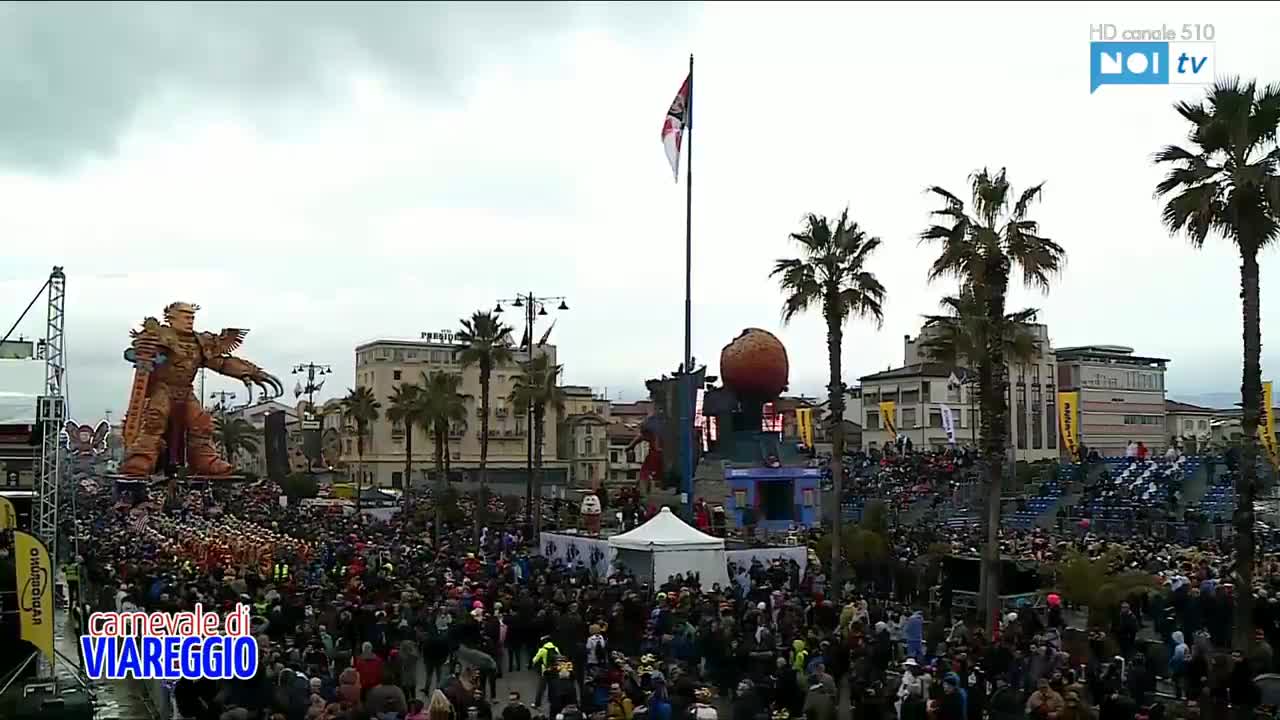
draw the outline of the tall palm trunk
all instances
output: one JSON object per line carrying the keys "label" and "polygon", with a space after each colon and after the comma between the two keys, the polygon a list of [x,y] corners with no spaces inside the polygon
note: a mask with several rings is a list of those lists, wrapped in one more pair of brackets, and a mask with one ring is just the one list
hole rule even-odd
{"label": "tall palm trunk", "polygon": [[986,509],[987,536],[982,555],[983,624],[992,632],[998,621],[1000,586],[1000,562],[999,537],[1004,457],[1008,432],[1008,390],[1005,354],[1005,338],[1002,332],[994,331],[1003,323],[1007,280],[1007,268],[1003,275],[998,267],[987,274],[993,279],[986,289],[987,333],[985,339],[985,351],[978,363],[979,385],[984,395],[981,400],[982,457],[985,465],[987,486]]}
{"label": "tall palm trunk", "polygon": [[833,417],[831,470],[833,487],[833,497],[831,579],[830,586],[833,598],[840,598],[843,587],[842,579],[843,573],[841,558],[843,545],[842,540],[843,457],[846,443],[843,415],[845,405],[841,369],[842,333],[841,318],[835,315],[835,309],[838,305],[838,298],[828,297],[826,314],[828,326],[827,336],[829,359],[829,403]]}
{"label": "tall palm trunk", "polygon": [[534,415],[534,461],[533,502],[532,506],[533,520],[533,539],[540,544],[540,537],[542,521],[542,513],[543,455],[543,445],[545,410],[535,406]]}
{"label": "tall palm trunk", "polygon": [[473,535],[473,545],[479,546],[482,517],[487,511],[488,490],[487,485],[487,459],[489,439],[489,411],[491,368],[482,360],[480,370],[481,400],[482,415],[481,420],[480,457],[479,468],[479,489],[476,510],[474,514]]}
{"label": "tall palm trunk", "polygon": [[1259,268],[1256,245],[1241,241],[1241,289],[1243,324],[1242,419],[1242,440],[1240,470],[1236,486],[1237,500],[1234,516],[1235,541],[1238,578],[1235,608],[1233,644],[1238,649],[1247,650],[1253,637],[1253,579],[1255,552],[1254,535],[1254,500],[1257,482],[1258,428],[1263,397],[1260,362],[1261,346]]}
{"label": "tall palm trunk", "polygon": [[441,545],[443,526],[443,504],[445,491],[447,484],[444,462],[446,457],[445,442],[445,434],[437,427],[433,427],[433,431],[435,447],[436,485],[433,501],[434,511],[434,542],[437,553]]}

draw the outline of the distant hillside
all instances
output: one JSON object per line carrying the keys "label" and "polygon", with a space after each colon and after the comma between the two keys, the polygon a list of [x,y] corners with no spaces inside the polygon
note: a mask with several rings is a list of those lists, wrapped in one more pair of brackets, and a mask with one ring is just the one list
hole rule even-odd
{"label": "distant hillside", "polygon": [[1225,409],[1234,408],[1240,401],[1240,392],[1214,392],[1212,393],[1190,394],[1168,394],[1168,399],[1215,409]]}

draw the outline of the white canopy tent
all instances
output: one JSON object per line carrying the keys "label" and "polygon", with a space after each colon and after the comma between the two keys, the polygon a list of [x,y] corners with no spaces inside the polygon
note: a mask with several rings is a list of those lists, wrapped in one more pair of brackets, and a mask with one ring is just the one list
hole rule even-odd
{"label": "white canopy tent", "polygon": [[633,530],[609,538],[609,544],[617,553],[616,560],[638,577],[649,580],[654,587],[666,582],[667,578],[678,573],[698,572],[702,588],[708,589],[717,582],[723,588],[729,587],[725,546],[724,540],[704,533],[689,525],[672,513],[669,508],[663,508],[657,515]]}

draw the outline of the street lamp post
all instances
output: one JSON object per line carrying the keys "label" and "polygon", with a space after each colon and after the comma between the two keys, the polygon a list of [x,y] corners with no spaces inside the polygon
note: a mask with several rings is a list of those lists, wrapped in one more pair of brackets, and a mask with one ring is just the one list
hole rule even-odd
{"label": "street lamp post", "polygon": [[[324,382],[323,376],[331,374],[332,370],[330,366],[307,362],[293,367],[292,374],[296,375],[305,374],[307,384],[295,383],[295,400],[305,393],[307,397],[307,409],[304,417],[300,418],[304,441],[304,455],[308,454],[305,452],[307,432],[319,433],[320,429],[315,410],[314,399],[314,394],[322,389]],[[308,474],[313,474],[315,465],[319,462],[321,458],[307,455]],[[313,447],[319,447],[318,441]]]}
{"label": "street lamp post", "polygon": [[[562,311],[568,310],[565,296],[537,296],[531,291],[512,298],[498,299],[493,313],[500,315],[503,311],[502,303],[507,303],[513,307],[522,308],[525,316],[525,337],[527,344],[528,361],[533,359],[535,346],[534,333],[537,316],[548,316],[547,303],[560,301],[556,309]],[[533,436],[533,406],[531,402],[526,408],[527,466],[526,493],[526,522],[533,528],[540,524],[540,509],[536,525],[533,507],[533,459],[534,455]]]}
{"label": "street lamp post", "polygon": [[[297,375],[305,373],[306,377],[306,384],[297,383],[295,387],[295,399],[304,394],[307,395],[309,409],[308,412],[314,414],[314,394],[322,389],[324,383],[323,376],[333,373],[330,366],[310,362],[303,364],[299,364],[293,367],[292,374]],[[318,383],[316,378],[320,378]]]}
{"label": "street lamp post", "polygon": [[237,396],[235,392],[225,391],[217,391],[209,394],[210,399],[216,401],[215,408],[220,414],[224,416],[228,408],[228,403],[235,400]]}

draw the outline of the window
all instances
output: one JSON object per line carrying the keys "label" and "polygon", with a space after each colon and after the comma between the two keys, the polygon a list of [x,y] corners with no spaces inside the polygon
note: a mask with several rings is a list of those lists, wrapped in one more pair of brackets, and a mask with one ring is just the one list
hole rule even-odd
{"label": "window", "polygon": [[901,427],[905,429],[916,428],[916,408],[908,408],[904,407],[901,411]]}
{"label": "window", "polygon": [[959,383],[952,384],[948,382],[946,397],[946,401],[950,403],[958,403],[962,401],[961,392],[962,394],[962,385]]}
{"label": "window", "polygon": [[587,437],[593,437],[593,426],[589,425],[585,425],[584,432]]}
{"label": "window", "polygon": [[1032,413],[1031,424],[1031,449],[1041,449],[1043,445],[1043,429],[1044,417],[1042,413],[1043,403],[1042,389],[1039,383],[1039,366],[1033,366],[1033,384],[1031,388],[1031,409]]}
{"label": "window", "polygon": [[1057,432],[1058,426],[1058,421],[1054,393],[1048,393],[1045,403],[1045,434],[1046,440],[1045,447],[1048,449],[1058,449],[1058,444]]}
{"label": "window", "polygon": [[445,352],[437,350],[430,351],[430,359],[432,363],[440,363],[444,362],[444,358]]}
{"label": "window", "polygon": [[878,411],[874,410],[870,410],[866,412],[866,423],[865,427],[868,429],[873,429],[880,428],[880,420]]}
{"label": "window", "polygon": [[1194,427],[1194,421],[1188,419],[1183,421],[1183,427],[1184,431],[1189,432],[1193,431]]}
{"label": "window", "polygon": [[393,438],[402,438],[404,434],[404,426],[402,421],[397,419],[392,421],[391,433]]}
{"label": "window", "polygon": [[594,453],[593,442],[593,438],[587,436],[584,440],[584,455],[591,455]]}
{"label": "window", "polygon": [[615,464],[621,462],[620,458],[621,456],[618,450],[610,450],[610,462]]}
{"label": "window", "polygon": [[1021,365],[1019,368],[1020,382],[1016,390],[1017,399],[1016,408],[1016,447],[1020,450],[1027,450],[1027,389],[1023,377],[1023,369]]}
{"label": "window", "polygon": [[930,410],[929,417],[929,427],[934,428],[939,428],[944,427],[942,412],[941,410]]}
{"label": "window", "polygon": [[1198,429],[1205,432],[1208,428],[1208,421],[1203,419],[1198,421]]}
{"label": "window", "polygon": [[593,464],[587,464],[586,467],[586,473],[588,481],[594,481],[596,473],[596,466]]}
{"label": "window", "polygon": [[931,386],[930,381],[922,381],[921,384],[920,397],[923,402],[929,402],[931,397]]}
{"label": "window", "polygon": [[402,488],[403,484],[403,473],[399,471],[393,471],[391,479],[391,487],[397,489]]}
{"label": "window", "polygon": [[407,353],[407,359],[412,360],[416,360],[418,354],[416,350],[408,350]]}
{"label": "window", "polygon": [[393,380],[400,381],[402,376],[402,371],[398,370],[393,370]]}
{"label": "window", "polygon": [[344,442],[344,453],[350,454],[352,451],[352,441],[350,438],[346,438]]}
{"label": "window", "polygon": [[400,349],[395,349],[393,355],[393,359],[398,362],[403,362],[404,358],[404,352]]}

